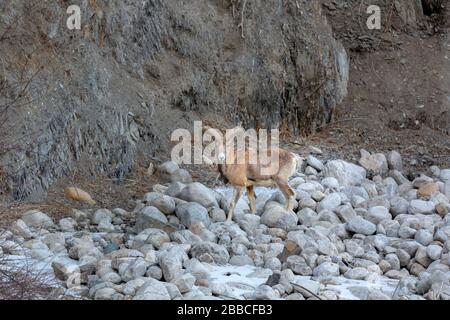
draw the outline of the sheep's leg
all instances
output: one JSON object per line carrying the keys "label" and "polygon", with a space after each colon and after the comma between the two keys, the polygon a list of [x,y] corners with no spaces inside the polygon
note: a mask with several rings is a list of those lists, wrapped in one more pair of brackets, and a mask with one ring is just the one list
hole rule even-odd
{"label": "sheep's leg", "polygon": [[249,199],[251,211],[254,214],[256,214],[257,211],[256,208],[255,196],[254,187],[253,185],[249,185],[248,187],[247,185],[247,194]]}
{"label": "sheep's leg", "polygon": [[276,183],[278,187],[281,191],[285,197],[286,200],[285,209],[289,211],[293,210],[292,201],[291,201],[294,196],[295,196],[295,192],[292,189],[288,184],[287,182],[278,180]]}
{"label": "sheep's leg", "polygon": [[240,186],[236,186],[235,189],[234,195],[228,214],[228,221],[232,221],[232,218],[234,211],[236,205],[242,195],[244,188],[245,187]]}

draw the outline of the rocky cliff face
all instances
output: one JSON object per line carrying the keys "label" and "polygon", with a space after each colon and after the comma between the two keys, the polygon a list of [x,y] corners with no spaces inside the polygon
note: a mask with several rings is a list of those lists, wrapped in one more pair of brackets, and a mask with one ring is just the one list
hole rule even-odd
{"label": "rocky cliff face", "polygon": [[346,97],[349,67],[347,55],[342,45],[335,40],[318,1],[200,0],[193,1],[157,0],[115,2],[98,0],[80,1],[82,17],[82,30],[69,30],[66,25],[68,3],[62,0],[47,2],[5,0],[0,5],[0,54],[2,58],[0,102],[2,121],[2,150],[0,157],[3,178],[2,191],[18,199],[42,192],[57,178],[68,173],[79,165],[90,172],[107,172],[119,180],[131,170],[134,161],[139,154],[150,156],[157,150],[166,151],[171,130],[178,127],[191,127],[193,119],[211,119],[260,128],[278,128],[297,134],[307,134],[329,119],[333,109]]}

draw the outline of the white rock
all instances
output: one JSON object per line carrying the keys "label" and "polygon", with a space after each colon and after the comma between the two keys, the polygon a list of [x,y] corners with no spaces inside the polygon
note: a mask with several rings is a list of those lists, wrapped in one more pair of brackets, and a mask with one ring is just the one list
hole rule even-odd
{"label": "white rock", "polygon": [[391,214],[390,214],[388,209],[382,206],[376,206],[368,209],[367,213],[365,216],[366,219],[371,222],[375,224],[379,224],[381,221],[386,220],[391,220],[392,218]]}
{"label": "white rock", "polygon": [[278,228],[286,230],[290,230],[296,227],[298,222],[298,217],[294,212],[290,211],[286,211],[283,207],[276,203],[272,203],[275,205],[267,206],[266,207],[265,211],[261,217],[261,223],[273,228]]}
{"label": "white rock", "polygon": [[114,215],[110,210],[106,209],[100,209],[96,210],[92,217],[92,224],[98,225],[101,221],[105,221],[111,223],[114,216]]}
{"label": "white rock", "polygon": [[170,300],[170,295],[165,285],[161,282],[151,278],[148,278],[146,282],[138,289],[135,296],[132,300]]}
{"label": "white rock", "polygon": [[176,215],[180,220],[182,224],[189,228],[194,225],[201,223],[205,226],[209,226],[211,222],[209,217],[208,212],[204,207],[197,203],[193,202],[187,202],[189,203],[179,204],[176,208]]}
{"label": "white rock", "polygon": [[328,162],[325,166],[324,173],[326,177],[333,177],[338,180],[340,185],[347,186],[356,185],[361,184],[362,180],[366,178],[366,171],[364,168],[354,164],[346,162],[342,160],[334,160]]}
{"label": "white rock", "polygon": [[338,276],[340,275],[339,266],[340,265],[330,262],[325,262],[314,268],[313,272],[313,276],[316,277],[331,277]]}
{"label": "white rock", "polygon": [[443,249],[441,246],[435,245],[429,245],[426,250],[428,257],[434,261],[440,259],[442,254]]}
{"label": "white rock", "polygon": [[310,154],[307,158],[307,164],[313,168],[319,171],[323,171],[324,167],[323,163],[318,159],[315,157],[311,155]]}
{"label": "white rock", "polygon": [[172,283],[176,285],[179,290],[181,294],[191,291],[196,279],[194,276],[188,273],[186,273],[171,281]]}
{"label": "white rock", "polygon": [[206,208],[213,207],[218,207],[218,205],[214,192],[202,184],[197,182],[187,184],[177,197],[181,199],[190,202],[195,202],[201,205]]}
{"label": "white rock", "polygon": [[418,200],[412,200],[408,209],[408,211],[412,214],[431,214],[435,212],[435,205],[432,201]]}
{"label": "white rock", "polygon": [[319,213],[323,210],[328,210],[333,211],[339,206],[340,206],[342,201],[340,195],[337,193],[332,193],[328,195],[317,205],[317,212],[319,212]]}
{"label": "white rock", "polygon": [[45,229],[54,227],[54,224],[51,218],[45,214],[37,210],[32,210],[27,212],[22,216],[22,220],[26,223],[26,225],[30,227],[41,228]]}
{"label": "white rock", "polygon": [[376,225],[371,222],[366,220],[361,217],[356,217],[347,222],[345,226],[346,226],[346,230],[354,233],[366,235],[371,235],[375,233],[376,231]]}

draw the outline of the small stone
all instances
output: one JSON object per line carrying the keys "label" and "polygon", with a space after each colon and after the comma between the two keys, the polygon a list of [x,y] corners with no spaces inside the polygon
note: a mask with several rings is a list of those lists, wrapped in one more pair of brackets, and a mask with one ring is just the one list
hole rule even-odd
{"label": "small stone", "polygon": [[106,209],[99,209],[95,211],[92,217],[92,224],[98,225],[101,221],[105,221],[111,223],[114,216],[112,212],[110,210]]}
{"label": "small stone", "polygon": [[157,208],[159,211],[166,215],[174,214],[175,210],[175,203],[174,199],[169,196],[165,195],[161,195],[160,197],[153,199],[147,203],[148,206]]}
{"label": "small stone", "polygon": [[338,276],[340,275],[339,266],[340,265],[330,262],[325,262],[314,268],[313,272],[313,276],[316,277],[331,277]]}
{"label": "small stone", "polygon": [[286,261],[287,265],[287,267],[291,270],[296,274],[304,276],[309,276],[313,274],[312,270],[307,264],[304,258],[299,256],[293,255],[288,257]]}
{"label": "small stone", "polygon": [[210,221],[207,209],[206,209],[199,204],[194,202],[190,202],[188,203],[181,204],[176,207],[176,215],[180,220],[182,224],[189,228],[193,225],[201,223],[205,226],[209,226],[211,222]]}
{"label": "small stone", "polygon": [[354,233],[366,235],[371,235],[375,233],[376,231],[376,225],[371,222],[366,220],[361,217],[356,217],[347,222],[345,225],[346,230]]}
{"label": "small stone", "polygon": [[443,250],[441,246],[435,245],[429,245],[426,250],[428,256],[432,261],[438,260],[441,258],[442,252]]}
{"label": "small stone", "polygon": [[296,227],[298,222],[298,217],[294,212],[285,210],[283,207],[276,203],[272,203],[274,204],[266,207],[265,211],[261,217],[261,223],[273,228],[279,228],[285,230],[290,230]]}
{"label": "small stone", "polygon": [[186,185],[177,197],[188,202],[195,202],[199,204],[205,208],[214,207],[218,207],[218,204],[214,192],[202,184],[197,182],[195,182]]}
{"label": "small stone", "polygon": [[186,273],[172,280],[172,283],[176,285],[179,290],[182,294],[191,291],[193,286],[194,286],[196,278],[192,275],[188,273]]}
{"label": "small stone", "polygon": [[419,243],[424,246],[428,246],[433,240],[433,235],[431,231],[424,229],[420,229],[422,230],[418,230],[415,234],[415,240]]}
{"label": "small stone", "polygon": [[435,212],[435,205],[434,203],[430,201],[418,200],[412,200],[408,209],[408,211],[412,214],[431,214]]}
{"label": "small stone", "polygon": [[368,276],[369,272],[368,270],[364,268],[359,267],[357,268],[349,269],[346,273],[345,271],[344,277],[354,280],[363,280]]}
{"label": "small stone", "polygon": [[253,260],[249,257],[245,255],[234,255],[236,256],[232,256],[229,261],[229,264],[237,266],[254,265],[254,264]]}
{"label": "small stone", "polygon": [[201,261],[212,263],[215,263],[219,265],[223,265],[229,262],[229,253],[224,247],[214,243],[210,242],[203,242],[199,243],[193,244],[190,252],[192,257],[196,258]]}
{"label": "small stone", "polygon": [[10,229],[13,234],[20,237],[24,238],[26,240],[33,238],[33,234],[32,232],[27,225],[22,219],[18,219],[18,220],[14,222]]}
{"label": "small stone", "polygon": [[323,210],[328,210],[332,211],[336,209],[337,207],[341,205],[342,200],[339,194],[337,193],[332,193],[328,195],[317,205],[317,212],[319,213]]}
{"label": "small stone", "polygon": [[387,154],[387,158],[388,164],[389,169],[394,170],[403,171],[403,165],[401,156],[399,152],[395,151],[391,151]]}
{"label": "small stone", "polygon": [[378,224],[384,220],[391,220],[392,218],[391,214],[389,214],[389,210],[386,208],[382,206],[376,206],[368,209],[368,211],[365,217],[367,220],[375,224]]}
{"label": "small stone", "polygon": [[322,162],[318,159],[315,157],[311,155],[310,154],[307,158],[307,164],[313,168],[319,171],[323,171],[324,170],[324,166]]}
{"label": "small stone", "polygon": [[22,219],[28,227],[41,228],[45,229],[54,227],[54,224],[51,218],[47,215],[37,210],[33,210],[26,212],[22,217]]}
{"label": "small stone", "polygon": [[386,174],[388,171],[388,162],[385,155],[380,153],[375,154],[371,154],[365,150],[361,150],[361,159],[359,160],[359,164],[361,165],[367,170],[371,172],[376,175],[377,174]]}

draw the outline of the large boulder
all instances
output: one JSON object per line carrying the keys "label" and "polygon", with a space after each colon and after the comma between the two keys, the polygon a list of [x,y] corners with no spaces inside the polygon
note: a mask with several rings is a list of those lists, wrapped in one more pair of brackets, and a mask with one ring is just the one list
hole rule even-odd
{"label": "large boulder", "polygon": [[197,182],[187,184],[177,196],[179,198],[186,201],[191,202],[195,202],[206,208],[213,207],[218,207],[218,205],[214,192],[202,184]]}
{"label": "large boulder", "polygon": [[381,153],[371,154],[365,150],[361,150],[361,157],[359,161],[360,165],[370,172],[375,175],[383,175],[387,173],[389,169],[388,164],[388,162],[385,155]]}
{"label": "large boulder", "polygon": [[136,218],[136,223],[135,227],[137,232],[140,232],[146,229],[158,227],[158,223],[167,224],[168,222],[166,216],[159,210],[155,207],[151,206],[147,206],[142,209],[137,213]]}
{"label": "large boulder", "polygon": [[348,186],[357,185],[361,183],[366,177],[366,171],[363,167],[341,160],[334,160],[328,162],[325,166],[324,172],[326,177],[332,177],[338,180],[339,184],[343,186]]}
{"label": "large boulder", "polygon": [[209,217],[208,210],[199,204],[194,202],[189,202],[181,204],[176,207],[176,215],[180,220],[182,224],[189,228],[193,225],[197,225],[197,224],[201,223],[205,226],[209,226],[211,222]]}
{"label": "large boulder", "polygon": [[55,227],[53,221],[49,216],[42,212],[37,210],[33,210],[26,212],[22,217],[22,219],[28,227],[41,228],[45,229]]}
{"label": "large boulder", "polygon": [[204,242],[200,243],[193,244],[190,252],[193,258],[197,258],[200,261],[210,263],[214,263],[219,265],[223,265],[228,263],[230,257],[228,251],[222,246],[215,243],[209,242]]}
{"label": "large boulder", "polygon": [[281,206],[277,203],[272,202],[271,205],[267,205],[264,212],[261,217],[261,223],[266,225],[272,228],[278,228],[283,229],[289,231],[296,227],[298,222],[298,217],[294,212],[285,210],[285,208]]}

